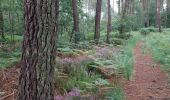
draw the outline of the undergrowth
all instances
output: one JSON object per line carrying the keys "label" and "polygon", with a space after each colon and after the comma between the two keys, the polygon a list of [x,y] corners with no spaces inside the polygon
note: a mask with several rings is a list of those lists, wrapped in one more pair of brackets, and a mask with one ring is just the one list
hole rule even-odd
{"label": "undergrowth", "polygon": [[[82,95],[94,95],[98,94],[102,91],[101,88],[108,88],[108,89],[103,95],[101,98],[108,100],[124,100],[124,93],[120,85],[117,85],[120,83],[113,82],[115,83],[110,83],[107,78],[109,78],[104,76],[107,76],[112,77],[117,81],[116,77],[117,78],[122,75],[129,81],[133,73],[133,61],[134,63],[133,54],[133,49],[135,46],[137,42],[141,38],[138,32],[133,32],[134,36],[132,37],[128,40],[124,40],[126,44],[116,47],[113,46],[115,45],[109,45],[105,46],[99,45],[100,47],[96,50],[100,50],[98,52],[95,50],[89,50],[87,49],[83,51],[86,52],[90,52],[88,53],[84,53],[89,56],[91,60],[85,63],[80,63],[77,68],[77,66],[75,66],[76,70],[72,70],[74,69],[74,64],[69,65],[71,69],[68,71],[72,71],[67,74],[62,74],[60,72],[56,72],[61,74],[60,75],[56,75],[56,83],[56,87],[60,87],[60,93],[58,94],[64,94],[75,89],[79,89],[80,90]],[[59,48],[58,50],[62,51],[63,52],[72,52],[73,49],[72,49],[68,47],[66,48]],[[106,71],[106,73],[102,73],[102,70]],[[115,50],[115,52],[111,52],[109,51],[114,51]],[[113,48],[115,48],[117,49],[113,49]],[[64,69],[64,64],[63,67]]]}
{"label": "undergrowth", "polygon": [[7,34],[6,36],[5,34],[5,39],[0,38],[0,42],[5,42],[9,43],[16,42],[21,42],[23,40],[23,36],[18,35],[14,35],[12,38],[12,36]]}
{"label": "undergrowth", "polygon": [[138,32],[133,32],[134,36],[133,34],[133,37],[126,41],[125,47],[124,45],[122,48],[121,54],[120,52],[118,55],[116,56],[118,56],[116,61],[116,65],[119,67],[121,67],[125,69],[125,70],[124,74],[126,79],[130,80],[131,77],[133,73],[133,66],[134,60],[133,53],[133,49],[138,41],[140,40],[141,36]]}
{"label": "undergrowth", "polygon": [[5,40],[4,40],[0,38],[0,44],[1,42],[0,47],[0,68],[4,68],[11,67],[13,65],[14,65],[19,62],[19,61],[21,57],[21,48],[20,44],[21,46],[21,42],[23,38],[23,37],[18,35],[14,35],[14,39],[12,40],[10,35],[6,35],[5,38]]}
{"label": "undergrowth", "polygon": [[9,67],[16,64],[16,62],[17,64],[20,59],[21,55],[21,48],[15,48],[15,49],[11,51],[3,50],[0,51],[0,68],[4,68]]}
{"label": "undergrowth", "polygon": [[170,31],[165,31],[161,33],[157,33],[151,34],[144,39],[147,42],[145,43],[148,48],[151,49],[153,56],[154,60],[155,60],[164,65],[166,67],[163,67],[163,71],[164,69],[170,76],[170,59],[169,61],[170,57],[170,43],[169,45],[170,41]]}

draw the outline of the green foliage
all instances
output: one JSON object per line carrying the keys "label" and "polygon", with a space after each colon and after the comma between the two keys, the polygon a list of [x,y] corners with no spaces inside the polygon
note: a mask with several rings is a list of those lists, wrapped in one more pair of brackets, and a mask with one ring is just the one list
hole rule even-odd
{"label": "green foliage", "polygon": [[93,73],[94,74],[90,73],[92,74],[88,74],[84,66],[80,66],[82,67],[79,70],[75,71],[75,70],[70,73],[68,78],[65,80],[61,80],[64,78],[58,78],[56,79],[56,83],[57,87],[63,87],[65,91],[69,91],[75,88],[76,88],[80,89],[83,94],[89,93],[93,92],[91,93],[97,93],[99,88],[100,87],[97,87],[98,84],[105,85],[109,84],[108,83],[107,81],[100,78],[100,75],[97,75]]}
{"label": "green foliage", "polygon": [[3,0],[1,1],[2,3],[3,15],[4,21],[3,19],[4,27],[3,25],[4,31],[4,33],[7,34],[22,34],[23,32],[23,28],[24,30],[23,25],[24,25],[23,22],[24,22],[23,19],[23,1],[21,0]]}
{"label": "green foliage", "polygon": [[78,88],[83,92],[85,93],[90,92],[90,91],[95,93],[96,91],[97,93],[97,86],[93,83],[95,79],[96,80],[98,77],[99,79],[99,76],[94,74],[95,75],[91,75],[91,76],[87,74],[89,73],[85,72],[87,71],[82,69],[80,70],[78,71],[80,72],[72,72],[71,77],[68,81],[67,85],[66,83],[66,87],[69,91],[70,90],[76,87],[77,88]]}
{"label": "green foliage", "polygon": [[12,36],[15,37],[13,38],[10,36],[12,35],[7,34],[6,36],[5,34],[5,40],[0,38],[0,42],[12,43],[15,42],[22,42],[23,38],[23,36],[17,35]]}
{"label": "green foliage", "polygon": [[67,47],[63,48],[57,48],[58,51],[63,52],[73,52],[73,50],[71,48]]}
{"label": "green foliage", "polygon": [[[4,68],[9,67],[16,64],[20,59],[21,55],[21,51],[20,48],[17,48],[11,51],[3,50],[0,51],[0,68]],[[9,46],[8,48],[10,48]]]}
{"label": "green foliage", "polygon": [[165,68],[164,66],[164,70],[168,72],[169,76],[170,74],[170,59],[169,61],[170,57],[170,43],[169,45],[170,41],[170,37],[169,33],[170,31],[166,31],[166,32],[159,34],[161,33],[157,33],[151,34],[149,36],[145,38],[146,44],[146,46],[152,50],[153,56],[155,60],[160,62],[162,64],[166,66]]}
{"label": "green foliage", "polygon": [[140,31],[140,32],[142,35],[146,35],[150,34],[150,31],[146,28],[142,28]]}
{"label": "green foliage", "polygon": [[[120,30],[121,24],[123,24],[124,28],[124,32],[127,33],[125,32],[135,31],[141,28],[142,26],[140,20],[139,22],[139,17],[136,13],[136,15],[126,15],[125,19],[121,20],[120,17],[121,16],[118,16],[114,17],[113,21],[112,25],[113,23],[113,29],[116,30]],[[124,22],[121,22],[122,21]]]}
{"label": "green foliage", "polygon": [[158,29],[152,26],[147,28],[149,29],[148,30],[151,32],[158,32]]}
{"label": "green foliage", "polygon": [[21,57],[21,42],[23,39],[23,37],[18,35],[14,35],[14,40],[11,40],[11,36],[10,35],[6,35],[6,39],[4,40],[0,39],[0,43],[3,43],[2,44],[2,45],[0,44],[0,64],[0,68],[4,68],[9,67],[17,63],[17,61],[18,63]]}
{"label": "green foliage", "polygon": [[143,35],[147,35],[151,33],[152,32],[158,32],[158,29],[153,27],[152,25],[151,27],[145,28],[141,28],[140,33]]}
{"label": "green foliage", "polygon": [[124,94],[122,88],[119,87],[121,86],[115,86],[112,90],[107,93],[106,94],[104,97],[105,100],[124,100],[125,99]]}
{"label": "green foliage", "polygon": [[[96,74],[93,72],[88,73],[85,66],[81,66],[81,68],[79,70],[75,71],[75,70],[70,73],[66,78],[58,76],[56,76],[56,81],[55,85],[61,89],[60,92],[63,91],[63,94],[76,88],[80,90],[82,95],[89,95],[89,94],[93,96],[93,95],[102,93],[105,95],[102,97],[97,97],[100,98],[111,100],[123,100],[124,95],[123,91],[120,87],[116,86],[114,86],[107,80],[102,78],[101,75],[97,74]],[[103,89],[107,91],[108,92],[102,92],[101,90]]]}
{"label": "green foliage", "polygon": [[167,23],[166,27],[169,28],[170,28],[170,12],[167,12],[167,22],[165,23]]}
{"label": "green foliage", "polygon": [[[156,7],[157,3],[156,5],[156,0],[150,0],[150,3],[149,12],[145,12],[143,13],[146,14],[144,17],[149,17],[149,21],[151,22],[149,22],[151,26],[155,26],[156,28],[156,26],[155,22],[157,18],[156,17],[155,15],[157,14],[157,5]],[[147,16],[147,13],[148,13],[149,16]]]}
{"label": "green foliage", "polygon": [[133,65],[134,61],[133,63],[134,59],[133,54],[133,49],[135,46],[137,42],[141,38],[139,34],[138,36],[139,33],[135,32],[132,34],[134,34],[133,38],[129,39],[126,43],[126,46],[124,46],[121,52],[117,55],[116,60],[115,58],[116,63],[115,63],[117,67],[124,70],[124,73],[123,73],[126,78],[126,79],[130,80],[131,77],[133,73]]}

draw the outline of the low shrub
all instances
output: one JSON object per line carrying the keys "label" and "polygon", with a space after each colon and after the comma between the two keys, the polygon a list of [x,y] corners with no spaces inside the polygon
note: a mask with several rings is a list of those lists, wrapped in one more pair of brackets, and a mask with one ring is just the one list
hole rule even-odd
{"label": "low shrub", "polygon": [[140,33],[143,35],[147,35],[151,33],[152,32],[158,32],[158,29],[151,26],[151,27],[146,28],[142,28],[140,29]]}
{"label": "low shrub", "polygon": [[2,50],[0,52],[0,68],[4,68],[9,67],[13,65],[14,65],[19,62],[21,55],[21,48],[17,48],[12,51]]}
{"label": "low shrub", "polygon": [[142,35],[146,35],[150,34],[150,31],[146,28],[142,28],[140,31],[140,32]]}

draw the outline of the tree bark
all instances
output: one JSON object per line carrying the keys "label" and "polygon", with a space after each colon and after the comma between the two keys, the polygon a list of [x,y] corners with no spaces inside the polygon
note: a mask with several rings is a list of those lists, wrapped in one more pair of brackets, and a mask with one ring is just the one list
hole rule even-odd
{"label": "tree bark", "polygon": [[100,26],[101,12],[102,0],[97,0],[96,6],[96,10],[95,21],[95,32],[94,39],[96,44],[98,44],[100,36]]}
{"label": "tree bark", "polygon": [[157,0],[157,27],[159,28],[159,32],[161,32],[161,17],[160,13],[161,7],[161,1],[159,0]]}
{"label": "tree bark", "polygon": [[113,0],[113,6],[112,4],[113,8],[112,6],[113,11],[113,15],[115,12],[114,13],[115,8],[114,10],[115,4],[115,0]]}
{"label": "tree bark", "polygon": [[119,0],[117,1],[118,9],[118,15],[122,14],[121,13],[121,1]]}
{"label": "tree bark", "polygon": [[122,36],[123,35],[125,26],[124,23],[126,15],[128,4],[128,0],[125,0],[122,5],[123,5],[122,9],[123,8],[121,17],[120,26],[119,32]]}
{"label": "tree bark", "polygon": [[142,5],[144,14],[143,18],[143,22],[145,27],[149,27],[149,23],[150,25],[149,20],[149,12],[150,0],[142,0]]}
{"label": "tree bark", "polygon": [[3,1],[0,1],[0,34],[2,39],[5,39],[3,27],[3,13],[2,6],[1,2]]}
{"label": "tree bark", "polygon": [[108,13],[108,18],[107,31],[107,37],[106,42],[109,43],[110,43],[110,33],[112,29],[111,24],[111,9],[110,0],[107,1]]}
{"label": "tree bark", "polygon": [[78,36],[79,32],[79,17],[78,13],[77,0],[72,0],[72,4],[73,18],[74,23],[73,28],[73,34],[75,34],[75,43],[78,43],[80,37]]}
{"label": "tree bark", "polygon": [[54,56],[57,32],[57,26],[58,20],[57,22],[58,10],[58,0],[25,0],[24,3],[24,8],[25,14],[24,18],[25,22],[25,28],[23,46],[22,58],[22,62],[19,81],[19,89],[18,100],[54,100],[54,72],[55,60],[55,56]]}
{"label": "tree bark", "polygon": [[170,28],[170,0],[166,0],[167,4],[167,28]]}
{"label": "tree bark", "polygon": [[135,2],[134,0],[130,0],[129,3],[129,13],[130,15],[134,15],[135,9],[134,10]]}

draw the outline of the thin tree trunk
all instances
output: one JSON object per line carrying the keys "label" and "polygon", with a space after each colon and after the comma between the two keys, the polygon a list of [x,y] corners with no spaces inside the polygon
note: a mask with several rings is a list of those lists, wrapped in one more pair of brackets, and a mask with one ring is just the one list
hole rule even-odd
{"label": "thin tree trunk", "polygon": [[125,27],[124,23],[126,15],[128,4],[128,0],[125,0],[123,4],[123,8],[122,6],[123,9],[121,19],[119,33],[122,35],[124,33],[124,29]]}
{"label": "thin tree trunk", "polygon": [[111,9],[110,0],[107,1],[108,13],[108,19],[107,32],[107,38],[106,42],[109,43],[110,43],[110,37],[111,27],[112,29],[111,24]]}
{"label": "thin tree trunk", "polygon": [[78,36],[79,32],[79,18],[78,13],[77,0],[72,0],[72,4],[73,18],[74,23],[73,30],[73,34],[75,34],[75,43],[78,43],[80,37]]}
{"label": "thin tree trunk", "polygon": [[117,1],[118,7],[118,15],[122,14],[121,13],[121,1],[119,0]]}
{"label": "thin tree trunk", "polygon": [[5,39],[3,27],[3,13],[1,1],[0,2],[0,34],[2,39]]}
{"label": "thin tree trunk", "polygon": [[170,28],[170,0],[165,1],[167,2],[167,22],[166,20],[167,24],[167,28]]}
{"label": "thin tree trunk", "polygon": [[95,32],[94,39],[96,44],[98,44],[100,36],[100,26],[101,12],[102,0],[97,0],[96,6],[96,10],[95,21]]}
{"label": "thin tree trunk", "polygon": [[135,11],[135,0],[131,0],[130,7],[130,14],[133,15],[134,15]]}
{"label": "thin tree trunk", "polygon": [[149,10],[150,0],[142,0],[142,5],[144,14],[143,18],[143,22],[145,27],[149,27]]}
{"label": "thin tree trunk", "polygon": [[115,0],[113,0],[113,6],[112,4],[113,8],[112,6],[113,11],[113,15],[115,12],[114,13],[115,8],[114,10],[115,4]]}
{"label": "thin tree trunk", "polygon": [[157,0],[157,27],[159,28],[159,32],[161,32],[161,18],[160,13],[161,5],[161,1],[159,0]]}
{"label": "thin tree trunk", "polygon": [[54,58],[57,30],[57,26],[58,20],[57,22],[58,10],[58,0],[25,0],[24,2],[25,18],[25,28],[23,45],[22,62],[20,75],[19,82],[19,89],[18,100],[54,100],[54,79],[55,56]]}

